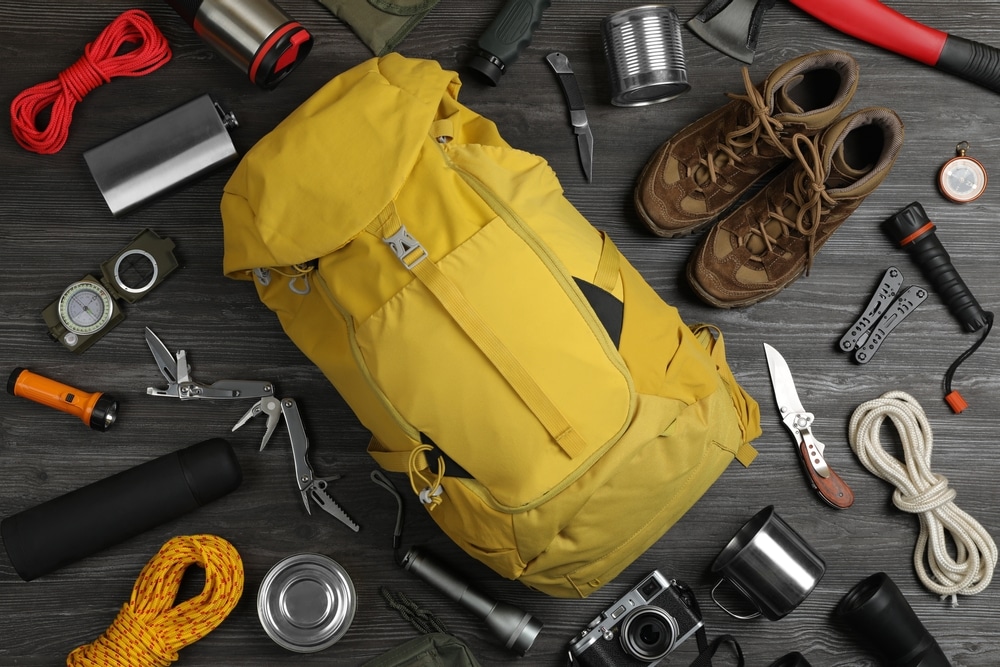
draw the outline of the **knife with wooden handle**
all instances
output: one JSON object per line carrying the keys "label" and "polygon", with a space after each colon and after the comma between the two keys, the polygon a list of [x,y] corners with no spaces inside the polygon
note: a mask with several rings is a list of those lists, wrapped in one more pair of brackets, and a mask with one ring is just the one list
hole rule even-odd
{"label": "knife with wooden handle", "polygon": [[799,446],[799,454],[807,475],[813,487],[824,501],[837,509],[846,509],[854,503],[854,494],[845,481],[820,458],[828,473],[825,477],[820,475],[817,469],[817,460],[815,451],[811,450],[805,442],[801,442]]}
{"label": "knife with wooden handle", "polygon": [[854,494],[844,480],[831,469],[824,456],[825,445],[814,437],[812,432],[813,414],[805,410],[798,396],[790,370],[784,359],[776,349],[765,343],[764,346],[774,394],[784,424],[795,438],[799,456],[811,485],[825,502],[838,509],[846,509],[854,503]]}

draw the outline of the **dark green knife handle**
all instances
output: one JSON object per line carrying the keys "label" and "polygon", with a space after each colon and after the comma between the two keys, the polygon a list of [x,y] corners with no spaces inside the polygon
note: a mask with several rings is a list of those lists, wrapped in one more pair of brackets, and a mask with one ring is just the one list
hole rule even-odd
{"label": "dark green knife handle", "polygon": [[534,32],[540,22],[543,11],[550,6],[552,0],[509,0],[478,41],[478,48],[500,61],[501,71],[515,61],[521,51],[530,44]]}
{"label": "dark green knife handle", "polygon": [[565,95],[566,101],[568,106],[571,111],[580,111],[585,110],[583,97],[577,81],[574,74],[570,73],[557,73],[558,80]]}

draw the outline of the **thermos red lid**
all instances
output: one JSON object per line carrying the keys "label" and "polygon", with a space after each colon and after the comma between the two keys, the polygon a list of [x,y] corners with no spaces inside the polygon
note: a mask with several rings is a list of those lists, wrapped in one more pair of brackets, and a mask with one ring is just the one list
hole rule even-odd
{"label": "thermos red lid", "polygon": [[251,80],[260,87],[267,89],[273,88],[289,74],[306,56],[311,49],[313,42],[312,36],[298,21],[292,21],[277,28],[261,45],[249,67],[248,74]]}

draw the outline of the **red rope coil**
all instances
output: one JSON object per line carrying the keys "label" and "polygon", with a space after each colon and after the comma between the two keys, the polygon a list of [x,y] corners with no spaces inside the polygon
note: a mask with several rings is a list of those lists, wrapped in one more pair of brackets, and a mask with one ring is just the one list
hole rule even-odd
{"label": "red rope coil", "polygon": [[[146,13],[136,8],[123,13],[108,25],[95,40],[85,47],[83,56],[55,79],[24,90],[11,102],[11,127],[15,139],[24,149],[41,154],[52,154],[60,151],[66,142],[74,108],[90,91],[120,76],[143,76],[157,69],[170,60],[172,54],[166,39]],[[52,111],[44,128],[38,129],[39,116],[50,105]],[[127,45],[136,45],[134,49],[118,54]]]}

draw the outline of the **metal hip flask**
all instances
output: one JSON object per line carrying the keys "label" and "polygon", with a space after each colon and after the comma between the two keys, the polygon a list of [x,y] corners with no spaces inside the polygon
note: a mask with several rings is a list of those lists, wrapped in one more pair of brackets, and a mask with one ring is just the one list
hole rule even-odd
{"label": "metal hip flask", "polygon": [[190,181],[237,157],[237,152],[228,131],[238,126],[235,116],[225,111],[206,94],[85,152],[84,158],[113,215],[120,216],[173,188]]}

